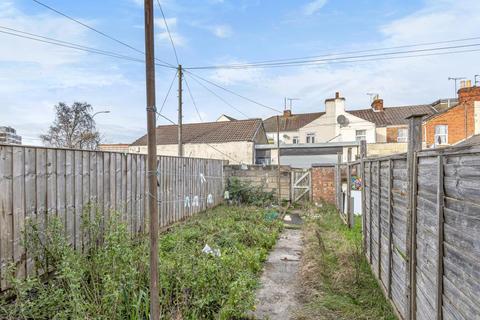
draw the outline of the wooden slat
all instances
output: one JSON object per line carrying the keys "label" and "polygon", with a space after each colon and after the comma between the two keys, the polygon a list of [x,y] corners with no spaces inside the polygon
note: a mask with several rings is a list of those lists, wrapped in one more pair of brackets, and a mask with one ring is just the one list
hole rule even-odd
{"label": "wooden slat", "polygon": [[13,258],[16,268],[16,277],[20,279],[24,279],[26,274],[26,263],[25,259],[26,257],[24,247],[22,242],[25,220],[25,149],[20,147],[13,147],[12,161],[13,181],[12,189],[13,205]]}
{"label": "wooden slat", "polygon": [[[36,152],[36,148],[25,148],[25,211],[25,225],[27,228],[30,223],[35,223],[36,219]],[[36,272],[32,255],[26,249],[26,270],[27,276],[33,276]]]}
{"label": "wooden slat", "polygon": [[75,247],[75,171],[75,151],[66,151],[66,159],[65,164],[66,176],[65,180],[66,188],[65,186],[66,200],[66,232],[68,243]]}
{"label": "wooden slat", "polygon": [[[12,193],[13,184],[12,147],[0,146],[0,169],[2,173],[0,183],[0,258],[1,256],[0,262],[2,266],[9,264],[13,261],[13,248],[12,244],[13,240],[13,216]],[[1,277],[0,286],[3,291],[11,286],[6,279],[5,270],[2,270]]]}
{"label": "wooden slat", "polygon": [[74,188],[75,202],[74,228],[75,229],[74,236],[74,246],[77,251],[81,251],[82,249],[81,219],[81,217],[83,210],[83,164],[82,151],[74,151],[74,162],[75,174],[74,178],[75,184]]}
{"label": "wooden slat", "polygon": [[[47,158],[46,149],[37,149],[36,162],[36,205],[37,209],[36,214],[36,224],[38,225],[39,235],[40,240],[43,244],[45,241],[44,235],[46,228],[47,220],[46,216],[47,212],[47,179],[46,172]],[[43,274],[45,270],[42,268],[36,271],[40,274]]]}

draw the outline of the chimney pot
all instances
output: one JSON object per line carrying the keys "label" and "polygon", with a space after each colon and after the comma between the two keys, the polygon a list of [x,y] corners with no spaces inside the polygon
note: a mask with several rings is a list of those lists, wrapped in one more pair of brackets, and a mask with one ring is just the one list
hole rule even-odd
{"label": "chimney pot", "polygon": [[378,95],[375,100],[372,102],[371,106],[376,112],[380,112],[384,111],[383,99],[378,98]]}
{"label": "chimney pot", "polygon": [[284,118],[285,117],[289,117],[292,116],[292,113],[290,109],[285,109],[283,113]]}
{"label": "chimney pot", "polygon": [[336,91],[335,96],[336,99],[340,98],[340,94],[341,93],[337,92]]}

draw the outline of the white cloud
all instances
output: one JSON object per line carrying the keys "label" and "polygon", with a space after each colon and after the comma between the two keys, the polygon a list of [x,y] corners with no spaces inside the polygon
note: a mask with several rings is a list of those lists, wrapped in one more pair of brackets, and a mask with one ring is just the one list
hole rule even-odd
{"label": "white cloud", "polygon": [[326,4],[328,0],[313,0],[303,6],[303,10],[304,14],[308,15],[312,15],[314,14],[323,8]]}
{"label": "white cloud", "polygon": [[210,29],[213,33],[216,36],[220,38],[227,38],[231,37],[233,33],[232,28],[228,25],[222,24],[224,25],[217,25],[210,27]]}
{"label": "white cloud", "polygon": [[[218,82],[227,85],[231,85],[241,83],[256,83],[264,81],[264,72],[260,69],[218,69],[212,73],[209,77],[212,81]],[[220,63],[216,63],[216,65],[236,65],[240,64],[245,63],[245,61],[233,60],[228,60]]]}
{"label": "white cloud", "polygon": [[[254,96],[271,103],[280,102],[283,96],[299,97],[303,100],[296,102],[295,112],[312,112],[324,110],[324,99],[333,96],[337,90],[347,99],[347,107],[351,109],[369,108],[369,99],[366,92],[378,92],[384,98],[386,106],[428,103],[440,98],[454,97],[453,83],[446,80],[450,76],[463,76],[472,78],[474,73],[478,73],[472,67],[480,56],[479,51],[470,53],[366,62],[346,64],[334,64],[312,67],[262,70],[259,76],[252,70],[219,70],[212,75],[212,79],[233,84],[245,81],[249,85],[250,91],[243,91],[244,95]],[[359,44],[361,48],[384,47],[434,41],[464,38],[474,36],[480,21],[480,3],[476,0],[444,0],[427,2],[425,8],[380,27],[377,31],[383,36],[383,40],[369,45]]]}
{"label": "white cloud", "polygon": [[[123,127],[122,133],[130,132],[129,123],[124,118],[134,119],[127,107],[128,102],[122,101],[115,92],[123,91],[135,94],[135,85],[123,73],[123,69],[115,68],[113,59],[106,60],[99,56],[4,34],[0,34],[1,47],[0,54],[0,98],[1,124],[10,125],[18,130],[19,134],[25,137],[25,143],[39,144],[38,135],[47,129],[54,117],[54,105],[60,101],[71,103],[75,101],[87,101],[97,106],[111,105],[112,117],[117,117],[115,122]],[[90,42],[88,30],[63,18],[48,14],[27,14],[14,6],[13,2],[1,2],[0,7],[0,25],[57,39],[70,40],[83,45],[94,47]],[[87,21],[90,25],[95,25],[94,21]],[[118,133],[110,131],[114,138]]]}
{"label": "white cloud", "polygon": [[[166,18],[166,21],[175,46],[185,46],[187,42],[185,37],[177,31],[178,27],[178,20],[175,16],[171,18]],[[156,18],[154,22],[155,26],[160,30],[157,34],[157,38],[160,43],[166,45],[170,45],[170,40],[167,29],[165,25],[165,21],[161,18]]]}

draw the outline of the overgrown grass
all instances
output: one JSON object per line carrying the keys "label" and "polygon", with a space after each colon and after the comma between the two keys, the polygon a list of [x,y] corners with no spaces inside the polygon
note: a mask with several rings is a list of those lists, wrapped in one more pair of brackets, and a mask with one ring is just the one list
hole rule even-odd
{"label": "overgrown grass", "polygon": [[[257,285],[258,275],[270,249],[275,243],[282,225],[279,221],[266,219],[264,210],[250,207],[226,207],[222,206],[192,218],[159,237],[159,266],[160,308],[163,319],[240,319],[254,306],[254,291]],[[87,255],[74,251],[62,235],[60,221],[52,221],[46,231],[39,236],[35,228],[31,229],[29,252],[35,255],[38,268],[48,264],[56,271],[47,280],[34,277],[23,281],[11,279],[16,297],[13,301],[0,301],[0,319],[149,319],[149,280],[148,257],[149,247],[147,237],[131,239],[124,224],[116,219],[106,227],[105,237],[100,240],[98,222],[85,226],[84,233],[90,234],[92,246]],[[201,253],[205,244],[220,249],[221,256]]]}
{"label": "overgrown grass", "polygon": [[305,248],[301,270],[301,276],[302,282],[300,296],[302,306],[296,314],[296,319],[302,320],[313,319],[396,319],[391,307],[380,289],[376,280],[370,270],[368,263],[362,254],[361,220],[357,218],[354,229],[348,229],[341,221],[335,208],[329,205],[324,205],[321,209],[311,209],[304,225]]}

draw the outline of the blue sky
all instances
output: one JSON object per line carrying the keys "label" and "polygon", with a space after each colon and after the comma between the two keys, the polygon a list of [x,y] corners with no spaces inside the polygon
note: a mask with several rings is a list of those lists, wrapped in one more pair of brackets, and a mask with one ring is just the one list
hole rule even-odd
{"label": "blue sky", "polygon": [[[476,0],[388,0],[384,1],[308,0],[199,0],[195,1],[165,0],[162,3],[182,64],[186,66],[221,64],[306,56],[331,52],[365,49],[478,36],[480,2]],[[145,105],[144,68],[143,64],[60,48],[0,34],[0,125],[10,125],[17,128],[27,144],[39,144],[38,135],[44,132],[53,119],[53,106],[59,101],[88,101],[98,110],[111,110],[109,115],[98,115],[97,122],[107,142],[131,142],[145,132]],[[378,92],[388,106],[426,103],[453,95],[453,84],[446,79],[450,76],[463,76],[471,78],[480,71],[475,69],[479,52],[458,55],[277,69],[196,71],[201,75],[226,87],[270,106],[281,109],[284,96],[301,98],[294,105],[293,112],[315,112],[324,110],[324,100],[339,91],[346,97],[349,110],[369,107],[367,92]],[[49,11],[30,0],[2,0],[0,4],[0,25],[135,57],[142,58],[140,54],[100,36]],[[141,0],[64,1],[60,0],[41,1],[143,50],[143,9]],[[187,77],[203,119],[211,122],[223,113],[239,118],[244,117]],[[158,58],[176,64],[158,7],[156,11],[156,54]],[[212,87],[219,94],[250,117],[266,117],[273,114],[271,110],[265,109]],[[157,105],[161,105],[174,74],[173,70],[157,67]],[[176,120],[176,94],[173,89],[163,113]],[[199,121],[189,97],[185,94],[185,122]]]}

